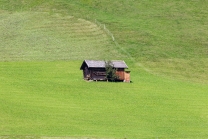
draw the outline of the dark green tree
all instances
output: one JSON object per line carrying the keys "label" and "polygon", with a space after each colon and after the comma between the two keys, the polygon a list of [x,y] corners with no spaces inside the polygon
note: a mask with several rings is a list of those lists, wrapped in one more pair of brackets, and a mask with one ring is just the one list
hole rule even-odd
{"label": "dark green tree", "polygon": [[116,74],[116,68],[115,70],[113,63],[111,61],[107,61],[105,62],[106,76],[107,80],[111,81],[115,81],[119,78],[118,77]]}

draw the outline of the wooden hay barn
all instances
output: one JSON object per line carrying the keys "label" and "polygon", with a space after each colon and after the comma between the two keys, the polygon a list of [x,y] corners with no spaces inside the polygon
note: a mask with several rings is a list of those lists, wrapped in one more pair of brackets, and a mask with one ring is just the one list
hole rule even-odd
{"label": "wooden hay barn", "polygon": [[[84,60],[80,68],[80,70],[83,70],[83,76],[85,80],[107,80],[106,77],[105,61],[91,60]],[[112,61],[111,61],[113,65],[113,69],[114,67],[116,70],[116,74],[119,78],[118,81],[130,82],[130,71],[126,71],[124,70],[129,68],[128,67],[124,61],[118,60],[114,60]]]}

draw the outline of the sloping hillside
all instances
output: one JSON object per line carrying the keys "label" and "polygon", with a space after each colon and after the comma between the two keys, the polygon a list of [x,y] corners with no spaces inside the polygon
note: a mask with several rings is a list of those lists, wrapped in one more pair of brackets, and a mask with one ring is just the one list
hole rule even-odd
{"label": "sloping hillside", "polygon": [[[119,139],[155,138],[208,139],[208,100],[208,71],[208,37],[207,25],[208,21],[207,0],[201,1],[184,0],[180,1],[168,1],[160,0],[154,1],[138,0],[102,0],[96,1],[88,0],[0,0],[0,138],[17,139],[41,138],[94,139],[106,138]],[[96,82],[87,82],[83,80],[83,73],[79,68],[84,59],[121,59],[125,60],[130,69],[132,83]],[[115,38],[115,42],[104,28],[104,24],[111,32]],[[96,24],[94,20],[99,21],[102,25]]]}
{"label": "sloping hillside", "polygon": [[0,17],[1,19],[0,23],[1,37],[2,40],[0,46],[0,61],[33,61],[42,60],[46,61],[57,60],[73,60],[80,59],[78,60],[89,59],[120,59],[122,55],[117,52],[115,46],[110,38],[105,31],[94,23],[83,19],[76,18],[72,16],[63,16],[57,13],[51,15],[45,12],[22,12],[14,13],[2,12]]}
{"label": "sloping hillside", "polygon": [[[38,30],[44,37],[40,35],[41,40],[38,43],[47,49],[47,45],[52,45],[52,50],[49,52],[42,51],[37,54],[39,58],[43,60],[45,55],[49,59],[69,59],[68,54],[70,55],[70,59],[75,59],[76,53],[80,53],[79,48],[84,54],[80,54],[80,59],[90,58],[99,59],[107,58],[117,59],[122,57],[126,60],[126,56],[133,58],[135,63],[138,63],[153,73],[159,75],[202,83],[207,83],[208,75],[207,71],[208,69],[208,39],[207,24],[208,20],[207,16],[207,1],[191,1],[186,0],[180,1],[172,1],[172,2],[160,0],[154,2],[142,1],[136,1],[132,0],[128,1],[121,0],[115,1],[107,1],[103,0],[99,1],[86,0],[72,1],[63,0],[55,1],[40,0],[36,1],[28,0],[30,1],[0,1],[2,11],[1,30],[8,30],[5,25],[12,24],[7,34],[1,34],[3,37],[1,48],[10,45],[16,41],[22,41],[18,45],[25,48],[24,40],[30,42],[30,38],[37,43],[37,33],[35,35],[34,30],[41,26]],[[107,34],[102,32],[92,33],[96,30],[89,30],[87,22],[96,20],[95,19],[105,24],[110,29],[119,45],[115,48],[112,41],[106,41],[108,37],[101,38]],[[81,34],[85,34],[86,38],[78,38],[81,36],[73,37],[69,36],[69,30],[72,29],[71,33],[75,28],[79,28]],[[86,44],[85,49],[81,48],[79,44],[71,51],[78,51],[74,53],[69,52],[71,48],[67,48],[62,46],[70,43],[78,43]],[[80,25],[84,22],[76,21],[67,18],[72,17],[86,19],[84,25]],[[58,38],[54,39],[49,36],[51,28],[61,39]],[[26,40],[20,39],[17,33],[30,34]],[[21,18],[17,21],[11,17],[21,17],[27,20],[31,20],[30,24],[22,21]],[[7,55],[9,50],[4,50],[6,59],[11,59]],[[25,28],[20,28],[22,24],[28,25],[26,33]],[[62,47],[65,54],[61,55],[59,47]],[[17,38],[10,42],[7,45],[9,38]],[[5,10],[10,12],[8,16],[4,15]],[[57,13],[63,15],[63,17],[55,17]],[[89,49],[93,50],[95,46],[98,52],[90,51]],[[10,32],[17,36],[12,36],[8,34]],[[48,12],[46,13],[37,14],[37,12]],[[15,28],[15,24],[19,25],[18,29]],[[70,39],[66,40],[63,44],[63,38]],[[109,51],[114,53],[108,55]],[[52,39],[51,43],[46,43]],[[51,51],[57,51],[59,54],[53,52]],[[26,53],[22,52],[23,55],[27,55]],[[55,56],[60,54],[62,57]],[[97,56],[98,53],[103,56]],[[111,55],[116,57],[107,57]],[[51,14],[49,18],[47,14]],[[93,39],[94,35],[97,38]],[[26,59],[28,58],[20,55]],[[94,46],[88,46],[93,44]],[[88,50],[88,56],[86,53]],[[34,52],[34,54],[39,52]]]}

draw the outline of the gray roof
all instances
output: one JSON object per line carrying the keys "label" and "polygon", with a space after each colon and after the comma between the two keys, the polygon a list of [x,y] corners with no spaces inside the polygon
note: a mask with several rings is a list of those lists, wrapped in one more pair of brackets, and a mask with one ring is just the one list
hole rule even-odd
{"label": "gray roof", "polygon": [[[82,65],[81,65],[80,69],[84,69],[83,68],[85,62],[88,67],[89,68],[105,68],[105,61],[104,60],[100,61],[102,60],[84,60]],[[124,61],[120,60],[112,60],[111,62],[113,63],[113,67],[116,68],[128,68],[128,67]]]}
{"label": "gray roof", "polygon": [[117,60],[113,60],[112,62],[114,66],[114,68],[128,68],[128,67],[125,62],[120,60],[121,61]]}

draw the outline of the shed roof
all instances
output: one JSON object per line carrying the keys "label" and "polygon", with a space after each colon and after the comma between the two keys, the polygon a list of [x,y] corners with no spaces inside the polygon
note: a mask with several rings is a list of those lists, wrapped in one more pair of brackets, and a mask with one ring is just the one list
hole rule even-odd
{"label": "shed roof", "polygon": [[[81,69],[83,69],[85,64],[86,64],[88,68],[105,68],[105,61],[104,60],[100,61],[102,60],[84,60],[80,68]],[[120,60],[113,60],[111,61],[112,63],[114,68],[128,68],[128,67],[124,61]]]}

